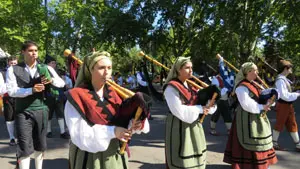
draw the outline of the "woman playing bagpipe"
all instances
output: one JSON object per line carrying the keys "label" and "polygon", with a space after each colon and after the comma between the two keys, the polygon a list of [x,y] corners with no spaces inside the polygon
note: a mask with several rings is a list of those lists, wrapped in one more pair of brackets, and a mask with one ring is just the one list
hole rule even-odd
{"label": "woman playing bagpipe", "polygon": [[272,102],[278,97],[278,93],[276,89],[272,89],[262,90],[254,81],[257,77],[258,72],[257,67],[254,63],[248,62],[243,64],[236,77],[234,90],[236,94],[239,104],[236,109],[236,113],[233,121],[224,156],[224,162],[231,164],[233,169],[267,169],[270,165],[275,164],[277,160],[272,142],[272,134],[269,119],[265,116],[261,116],[261,112],[269,110]]}
{"label": "woman playing bagpipe", "polygon": [[[145,133],[149,132],[149,124],[146,117],[150,114],[147,107],[146,97],[140,93],[136,93],[133,97],[123,100],[121,98],[112,87],[107,85],[105,82],[111,78],[112,68],[112,63],[109,52],[95,52],[85,57],[84,62],[81,68],[75,84],[75,88],[69,90],[67,94],[67,102],[65,108],[65,117],[71,138],[71,142],[69,152],[69,161],[70,169],[81,169],[85,168],[94,169],[127,169],[127,154],[122,155],[118,152],[120,149],[120,141],[124,141],[130,139],[132,133],[136,131]],[[131,123],[131,119],[135,116],[134,112],[140,106],[143,110],[140,120]],[[126,129],[131,124],[133,131]]]}
{"label": "woman playing bagpipe", "polygon": [[[207,98],[211,98],[212,93],[218,92],[218,89],[214,86],[203,89],[197,93],[197,89],[187,83],[187,80],[192,77],[192,63],[190,58],[182,57],[178,57],[171,69],[166,80],[164,87],[164,94],[169,110],[166,122],[166,140],[165,144],[167,168],[172,169],[186,168],[195,169],[204,169],[206,165],[206,141],[202,125],[198,120],[200,114],[212,114],[216,111],[216,106],[210,107],[205,106],[208,100]],[[204,91],[208,91],[206,96]]]}

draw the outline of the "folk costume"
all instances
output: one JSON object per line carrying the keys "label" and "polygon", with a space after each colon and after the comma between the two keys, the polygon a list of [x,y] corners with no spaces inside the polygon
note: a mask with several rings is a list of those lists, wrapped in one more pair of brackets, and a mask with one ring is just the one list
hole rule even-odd
{"label": "folk costume", "polygon": [[[63,94],[65,89],[64,86],[60,88],[54,88],[54,87],[46,89],[46,105],[48,106],[49,112],[47,128],[47,137],[49,138],[53,137],[52,132],[51,126],[51,122],[53,117],[54,112],[55,113],[58,123],[60,130],[60,137],[65,139],[69,139],[69,134],[65,131],[64,112],[64,106],[65,102]],[[56,62],[56,60],[52,57],[50,55],[46,54],[45,62],[43,63],[48,64],[53,61]],[[50,71],[50,73],[53,80],[54,78],[61,83],[65,83],[64,81],[57,73],[52,75]],[[52,66],[47,65],[48,68]]]}
{"label": "folk costume", "polygon": [[[172,169],[186,168],[197,169],[204,169],[206,165],[206,143],[204,131],[201,123],[199,123],[199,115],[203,113],[203,109],[201,105],[196,105],[198,96],[196,89],[186,83],[184,83],[177,79],[179,70],[185,63],[190,62],[190,58],[179,57],[176,62],[173,66],[169,74],[164,87],[164,95],[169,108],[169,112],[167,116],[166,125],[166,137],[165,144],[166,162],[167,168]],[[216,109],[214,106],[209,113],[212,114]]]}
{"label": "folk costume", "polygon": [[0,85],[1,83],[0,89],[0,95],[3,95],[2,100],[3,98],[3,105],[4,115],[8,132],[10,140],[10,145],[13,146],[16,144],[15,139],[14,133],[15,123],[14,119],[15,115],[15,99],[9,96],[6,89],[6,82],[5,84],[4,79],[1,72],[0,74]]}
{"label": "folk costume", "polygon": [[96,52],[91,55],[86,56],[83,67],[80,70],[79,75],[76,81],[75,88],[69,90],[66,95],[67,96],[67,100],[65,108],[65,117],[71,138],[71,142],[69,152],[69,163],[70,169],[80,169],[84,168],[97,169],[127,169],[128,165],[127,152],[122,156],[119,152],[121,142],[116,137],[114,131],[116,126],[127,128],[137,109],[139,107],[143,108],[142,118],[144,127],[142,131],[145,133],[149,132],[149,124],[146,118],[149,112],[147,106],[147,102],[143,99],[147,98],[140,93],[137,93],[131,98],[124,100],[118,95],[114,89],[105,84],[103,91],[103,96],[101,99],[91,85],[91,71],[94,65],[101,59],[109,57],[111,55],[106,52]]}
{"label": "folk costume", "polygon": [[252,62],[248,62],[243,64],[236,78],[235,83],[235,92],[238,98],[239,104],[236,110],[236,114],[233,121],[224,156],[224,162],[231,164],[233,169],[267,169],[271,165],[276,163],[277,159],[273,148],[272,139],[272,134],[271,130],[270,123],[267,117],[263,118],[260,113],[263,111],[263,105],[258,103],[259,98],[261,91],[257,86],[245,79],[245,75],[253,69],[256,69],[256,65]]}
{"label": "folk costume", "polygon": [[227,131],[228,135],[231,127],[232,121],[230,108],[228,100],[229,94],[232,90],[234,86],[234,75],[233,71],[229,71],[227,67],[225,65],[221,56],[219,62],[220,73],[212,79],[212,85],[214,85],[218,87],[221,92],[221,97],[219,101],[217,102],[218,108],[215,113],[211,116],[210,126],[211,130],[210,129],[210,134],[214,135],[218,135],[216,128],[217,121],[219,120],[220,115],[222,115]]}
{"label": "folk costume", "polygon": [[[274,127],[273,134],[274,149],[280,150],[284,149],[278,145],[278,139],[279,135],[283,130],[285,126],[287,130],[290,134],[295,144],[297,152],[298,151],[300,151],[300,145],[298,132],[298,128],[295,115],[295,111],[293,106],[293,102],[300,96],[300,93],[294,92],[292,92],[291,85],[291,81],[285,76],[281,74],[279,74],[277,78],[275,83],[276,87],[279,91],[281,97],[276,105],[276,123]],[[280,66],[282,70],[286,67],[292,66],[292,64],[288,61],[283,60],[280,62]]]}
{"label": "folk costume", "polygon": [[[48,109],[45,103],[45,96],[44,92],[33,93],[33,86],[38,83],[41,83],[41,76],[45,76],[50,81],[49,72],[54,75],[55,71],[53,69],[45,67],[47,65],[42,65],[35,62],[32,67],[30,67],[24,63],[12,66],[8,68],[6,77],[7,79],[7,89],[9,96],[15,98],[15,111],[16,109],[15,124],[18,144],[17,145],[17,151],[18,165],[20,162],[20,166],[29,167],[30,160],[30,156],[35,150],[35,158],[36,168],[38,169],[42,168],[43,153],[46,149],[46,130],[48,114]],[[58,87],[64,86],[64,83],[61,83],[54,78],[53,77],[51,85]]]}

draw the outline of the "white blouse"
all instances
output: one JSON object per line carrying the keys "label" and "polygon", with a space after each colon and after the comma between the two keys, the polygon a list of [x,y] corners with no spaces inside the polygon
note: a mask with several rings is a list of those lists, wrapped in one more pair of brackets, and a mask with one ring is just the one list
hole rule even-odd
{"label": "white blouse", "polygon": [[[182,121],[190,124],[199,119],[199,114],[203,114],[203,110],[201,105],[186,105],[182,104],[181,99],[180,101],[179,91],[177,90],[173,87],[169,85],[168,85],[165,90],[164,92],[164,96],[166,100],[168,106],[172,114],[178,118]],[[210,109],[209,114],[213,114],[216,111],[217,107],[216,105]]]}
{"label": "white blouse", "polygon": [[0,73],[0,95],[2,95],[6,93],[7,92],[6,87],[6,85],[4,79],[2,75],[2,73]]}
{"label": "white blouse", "polygon": [[283,75],[279,75],[280,79],[276,81],[275,85],[279,92],[280,96],[280,98],[284,100],[285,101],[290,102],[295,101],[300,94],[296,92],[289,92],[288,89],[287,83],[290,84],[288,79],[284,76]]}
{"label": "white blouse", "polygon": [[[14,67],[10,66],[7,71],[6,74],[6,85],[9,96],[14,97],[23,98],[33,94],[32,92],[32,88],[22,88],[18,87],[16,77],[14,73],[13,68]],[[54,85],[56,87],[60,88],[64,87],[65,83],[64,82],[58,75],[52,67],[48,66],[47,66],[49,71],[50,71],[53,76],[52,79],[52,85]],[[26,65],[25,70],[29,73],[31,77],[35,77],[34,76],[37,70],[37,61],[31,69],[28,65]]]}
{"label": "white blouse", "polygon": [[[87,123],[81,116],[71,103],[67,101],[65,107],[65,112],[64,110],[66,124],[67,124],[71,138],[72,143],[76,145],[81,150],[93,153],[106,151],[109,145],[111,139],[116,138],[114,131],[115,127],[116,126],[112,126],[96,124],[92,126],[88,125]],[[147,119],[145,121],[144,127],[141,132],[148,133],[150,130],[149,123]],[[139,132],[134,132],[137,133],[141,133]]]}
{"label": "white blouse", "polygon": [[249,89],[246,87],[244,86],[240,86],[236,88],[235,92],[237,96],[239,102],[242,108],[246,111],[250,113],[256,114],[260,114],[261,110],[263,110],[263,105],[261,104],[259,104],[253,99],[249,96]]}

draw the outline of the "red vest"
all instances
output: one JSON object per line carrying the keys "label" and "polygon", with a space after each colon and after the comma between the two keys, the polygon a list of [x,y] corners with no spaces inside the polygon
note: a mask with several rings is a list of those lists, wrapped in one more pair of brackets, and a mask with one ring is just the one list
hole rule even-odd
{"label": "red vest", "polygon": [[184,105],[195,105],[197,101],[197,92],[196,88],[195,88],[190,85],[187,86],[190,88],[186,88],[181,81],[177,80],[172,80],[167,84],[172,86],[179,91],[180,96],[181,100]]}
{"label": "red vest", "polygon": [[89,125],[97,124],[106,125],[112,125],[112,121],[119,112],[119,108],[122,102],[122,100],[120,97],[112,88],[105,85],[104,90],[104,99],[102,102],[95,91],[87,89],[86,87],[77,87],[70,90],[66,93],[67,98],[69,102],[73,105],[78,112],[79,112],[83,119],[85,119]]}
{"label": "red vest", "polygon": [[257,102],[260,94],[261,94],[261,90],[253,84],[248,81],[245,80],[243,81],[238,85],[242,85],[248,88],[255,96],[255,98],[254,98]]}

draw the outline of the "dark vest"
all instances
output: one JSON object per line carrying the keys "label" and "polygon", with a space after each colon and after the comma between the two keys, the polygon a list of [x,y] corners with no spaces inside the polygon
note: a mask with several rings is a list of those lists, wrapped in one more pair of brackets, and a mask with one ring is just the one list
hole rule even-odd
{"label": "dark vest", "polygon": [[[39,110],[45,108],[47,108],[44,103],[44,93],[42,92],[38,92],[40,93],[33,93],[33,94],[23,98],[16,98],[16,112],[23,112],[27,110],[30,111],[35,110]],[[29,75],[31,74],[25,70],[26,66],[25,63],[20,63],[20,64],[13,66],[13,71],[16,78],[17,83],[18,87],[23,88],[32,88],[35,84],[40,83],[41,83],[41,79],[39,76],[38,72],[36,72],[33,78]]]}

